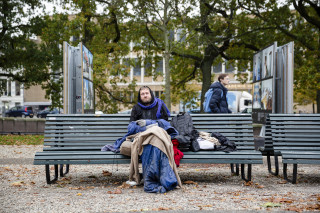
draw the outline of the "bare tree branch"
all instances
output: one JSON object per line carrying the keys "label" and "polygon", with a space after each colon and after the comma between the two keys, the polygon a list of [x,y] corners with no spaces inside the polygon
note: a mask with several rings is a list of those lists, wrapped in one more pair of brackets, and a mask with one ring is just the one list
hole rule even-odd
{"label": "bare tree branch", "polygon": [[192,72],[187,76],[183,79],[177,83],[178,86],[183,85],[187,82],[188,82],[195,78],[195,75],[197,70],[200,66],[201,65],[197,62],[194,62],[194,68]]}
{"label": "bare tree branch", "polygon": [[171,54],[174,55],[181,57],[186,58],[192,59],[198,62],[200,62],[202,59],[199,57],[193,55],[180,53],[173,51],[171,51]]}
{"label": "bare tree branch", "polygon": [[159,46],[156,40],[152,35],[149,29],[148,25],[148,21],[147,19],[146,25],[146,29],[149,36],[155,45],[155,46],[159,48]]}
{"label": "bare tree branch", "polygon": [[127,104],[131,104],[134,102],[128,101],[126,101],[122,98],[117,97],[113,95],[111,91],[107,89],[107,87],[101,85],[97,85],[97,87],[101,90],[98,90],[102,92],[102,91],[107,93],[111,98],[117,101]]}
{"label": "bare tree branch", "polygon": [[298,6],[295,0],[292,0],[294,8],[298,11],[301,16],[305,18],[308,22],[315,26],[319,29],[320,29],[320,23],[319,19],[314,18],[310,16],[309,15],[307,11],[306,10],[305,6],[303,5],[303,1],[301,0],[298,1]]}

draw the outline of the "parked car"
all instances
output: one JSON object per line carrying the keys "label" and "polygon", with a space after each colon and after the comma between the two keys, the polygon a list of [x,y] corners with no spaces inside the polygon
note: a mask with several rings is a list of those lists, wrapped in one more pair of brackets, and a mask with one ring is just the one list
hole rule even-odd
{"label": "parked car", "polygon": [[190,114],[199,114],[200,113],[200,109],[198,108],[196,109],[192,109],[187,112]]}
{"label": "parked car", "polygon": [[243,113],[250,113],[251,115],[252,111],[252,108],[245,108],[245,109],[240,112]]}
{"label": "parked car", "polygon": [[117,113],[119,114],[131,114],[131,108],[130,110],[127,110],[123,111]]}
{"label": "parked car", "polygon": [[97,115],[100,115],[105,114],[101,111],[95,111],[96,116]]}
{"label": "parked car", "polygon": [[40,118],[46,118],[48,114],[59,114],[59,110],[58,109],[48,110],[50,109],[47,109],[43,110],[37,113],[37,117]]}
{"label": "parked car", "polygon": [[31,106],[15,106],[17,107],[12,107],[12,108],[5,112],[5,116],[8,117],[24,117],[22,118],[28,117],[33,118],[34,115],[33,110]]}

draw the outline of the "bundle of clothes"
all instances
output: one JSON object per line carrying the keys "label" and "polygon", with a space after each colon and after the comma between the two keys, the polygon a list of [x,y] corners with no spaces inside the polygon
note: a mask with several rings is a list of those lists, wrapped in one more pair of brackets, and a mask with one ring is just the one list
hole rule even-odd
{"label": "bundle of clothes", "polygon": [[[142,179],[144,180],[144,188],[145,192],[156,193],[164,193],[177,187],[182,187],[181,181],[176,168],[179,167],[180,161],[183,157],[183,151],[188,150],[196,151],[203,150],[213,150],[229,152],[236,151],[236,145],[221,134],[217,132],[208,133],[204,132],[198,132],[193,126],[192,120],[190,115],[186,113],[181,113],[172,119],[171,123],[163,119],[153,120],[133,121],[129,123],[127,134],[120,138],[113,144],[109,144],[102,147],[101,151],[110,151],[126,155],[131,156],[129,183],[132,185],[139,185]],[[139,156],[142,163],[142,178],[139,173]]]}

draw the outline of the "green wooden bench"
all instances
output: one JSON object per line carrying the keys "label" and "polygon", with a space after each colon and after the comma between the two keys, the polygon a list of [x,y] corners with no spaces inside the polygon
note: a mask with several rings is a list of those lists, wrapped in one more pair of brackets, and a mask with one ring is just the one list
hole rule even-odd
{"label": "green wooden bench", "polygon": [[[117,114],[93,115],[67,114],[65,115],[62,114],[58,115],[50,115],[46,118],[44,146],[43,151],[35,154],[34,165],[45,165],[46,173],[46,179],[48,184],[55,182],[58,178],[60,169],[60,177],[68,173],[70,164],[130,164],[130,157],[110,152],[103,152],[99,150],[106,144],[112,144],[119,138],[123,136],[127,133],[127,127],[129,123],[129,115]],[[213,164],[230,164],[232,173],[239,175],[239,164],[241,168],[241,178],[246,181],[251,181],[252,164],[263,164],[261,152],[254,150],[254,142],[251,115],[241,114],[192,114],[194,126],[198,131],[213,132],[219,132],[225,136],[231,141],[236,143],[238,151],[229,153],[218,151],[201,151],[197,152],[185,151],[180,163]],[[55,170],[54,179],[51,181],[49,165],[54,165]],[[64,171],[63,165],[66,165],[66,170]]]}
{"label": "green wooden bench", "polygon": [[[282,155],[283,173],[284,179],[293,183],[297,183],[297,170],[298,164],[320,164],[320,114],[269,114],[269,125],[268,130],[271,134],[272,140],[272,146],[276,155],[274,156]],[[291,181],[288,177],[287,172],[288,163],[293,165],[293,174]],[[278,164],[278,160],[274,163]],[[276,164],[276,169],[278,166]]]}

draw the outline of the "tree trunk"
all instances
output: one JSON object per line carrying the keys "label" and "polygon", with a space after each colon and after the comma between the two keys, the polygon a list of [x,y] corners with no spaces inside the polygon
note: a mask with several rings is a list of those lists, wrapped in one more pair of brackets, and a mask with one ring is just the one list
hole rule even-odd
{"label": "tree trunk", "polygon": [[316,99],[317,105],[317,113],[320,113],[320,91],[318,88],[317,93]]}
{"label": "tree trunk", "polygon": [[[317,72],[320,73],[320,28],[318,28],[318,54],[317,59],[318,59],[316,63]],[[320,113],[320,89],[317,89],[316,94],[317,111],[317,113]]]}
{"label": "tree trunk", "polygon": [[169,66],[170,54],[166,49],[165,54],[165,58],[164,56],[165,64],[165,99],[164,101],[167,106],[170,112],[171,110],[171,94],[170,77],[170,68]]}
{"label": "tree trunk", "polygon": [[212,83],[211,80],[212,75],[211,72],[211,67],[215,58],[219,55],[218,52],[215,51],[212,45],[210,45],[206,47],[204,57],[201,64],[200,63],[200,67],[202,74],[202,85],[201,98],[201,102],[200,111],[203,112],[203,104],[205,94],[210,87],[211,83]]}
{"label": "tree trunk", "polygon": [[168,14],[167,15],[169,3],[168,0],[165,0],[164,10],[163,35],[164,35],[165,47],[164,57],[165,65],[164,70],[165,68],[165,99],[164,101],[170,112],[171,110],[171,96],[170,77],[170,66],[169,68],[170,53],[169,38],[167,26]]}

